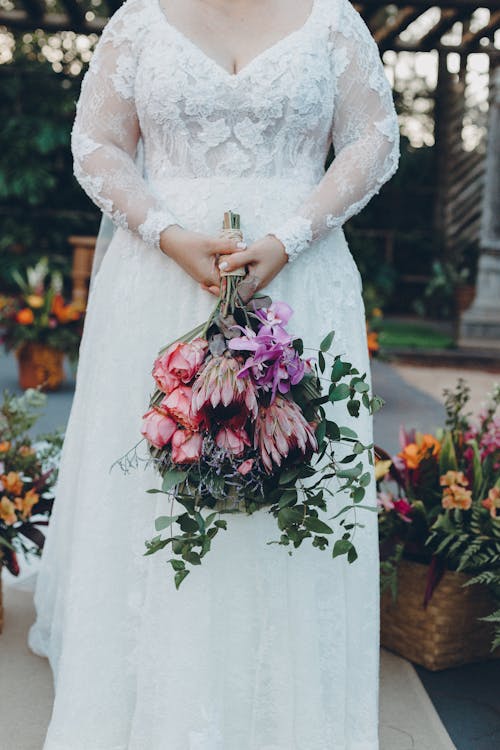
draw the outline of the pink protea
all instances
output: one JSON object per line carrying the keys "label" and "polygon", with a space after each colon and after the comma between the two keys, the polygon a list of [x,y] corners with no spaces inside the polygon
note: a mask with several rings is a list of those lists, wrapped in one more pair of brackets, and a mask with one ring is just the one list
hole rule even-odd
{"label": "pink protea", "polygon": [[196,413],[209,404],[215,409],[219,406],[227,407],[232,404],[240,406],[244,404],[252,419],[256,418],[258,408],[255,387],[249,378],[245,377],[238,378],[238,373],[241,368],[241,364],[236,358],[229,356],[221,356],[210,359],[200,371],[193,385],[193,409]]}
{"label": "pink protea", "polygon": [[268,407],[260,406],[255,424],[254,437],[254,447],[258,448],[264,465],[268,473],[272,473],[273,463],[279,467],[283,461],[291,452],[296,450],[305,455],[316,451],[318,446],[315,434],[306,420],[299,406],[294,402],[278,395],[274,401]]}
{"label": "pink protea", "polygon": [[246,431],[242,428],[233,428],[226,426],[222,426],[215,436],[215,442],[218,447],[235,456],[242,456],[246,446],[250,446],[250,440]]}

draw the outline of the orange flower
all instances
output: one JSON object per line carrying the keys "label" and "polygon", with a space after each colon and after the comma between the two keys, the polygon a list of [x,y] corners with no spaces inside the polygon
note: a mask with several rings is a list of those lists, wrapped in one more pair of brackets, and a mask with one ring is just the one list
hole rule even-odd
{"label": "orange flower", "polygon": [[438,456],[440,451],[441,445],[439,441],[431,434],[423,434],[419,443],[418,439],[420,449],[425,455],[429,455],[429,452],[433,456]]}
{"label": "orange flower", "polygon": [[378,340],[378,333],[374,331],[369,331],[367,334],[368,349],[371,354],[375,353],[379,351],[380,347]]}
{"label": "orange flower", "polygon": [[398,454],[404,461],[408,469],[414,469],[418,468],[421,458],[418,446],[416,443],[410,443]]}
{"label": "orange flower", "polygon": [[52,301],[51,311],[60,323],[65,323],[80,319],[81,314],[79,306],[71,304],[65,305],[63,296],[60,294],[55,294]]}
{"label": "orange flower", "polygon": [[442,506],[446,509],[458,508],[464,510],[468,510],[472,504],[472,492],[456,484],[452,484],[451,486],[445,488],[442,498]]}
{"label": "orange flower", "polygon": [[4,474],[0,475],[0,479],[2,483],[5,490],[10,493],[16,495],[21,494],[23,486],[23,482],[18,473],[11,470],[8,474]]}
{"label": "orange flower", "polygon": [[417,469],[422,460],[431,456],[437,457],[441,447],[440,443],[432,434],[418,434],[416,443],[410,443],[397,455],[402,458],[409,469]]}
{"label": "orange flower", "polygon": [[22,514],[23,519],[26,519],[31,514],[33,506],[39,501],[39,494],[33,489],[28,490],[22,500],[21,506]]}
{"label": "orange flower", "polygon": [[34,319],[34,315],[32,310],[29,307],[20,309],[18,312],[16,318],[17,322],[23,325],[29,325],[33,323]]}
{"label": "orange flower", "polygon": [[17,521],[17,517],[15,511],[15,507],[14,503],[5,496],[0,499],[0,519],[7,525],[12,525]]}
{"label": "orange flower", "polygon": [[459,485],[463,487],[468,487],[469,483],[463,472],[450,470],[440,477],[440,486],[446,486],[450,487],[453,485]]}
{"label": "orange flower", "polygon": [[492,518],[496,518],[497,514],[497,509],[500,509],[500,488],[494,487],[489,490],[488,497],[482,501],[482,505],[489,510],[490,514]]}
{"label": "orange flower", "polygon": [[21,445],[19,448],[19,454],[22,456],[32,455],[35,453],[35,449],[30,446],[26,445]]}
{"label": "orange flower", "polygon": [[4,441],[0,442],[0,453],[2,453],[7,452],[10,448],[11,444],[10,441]]}

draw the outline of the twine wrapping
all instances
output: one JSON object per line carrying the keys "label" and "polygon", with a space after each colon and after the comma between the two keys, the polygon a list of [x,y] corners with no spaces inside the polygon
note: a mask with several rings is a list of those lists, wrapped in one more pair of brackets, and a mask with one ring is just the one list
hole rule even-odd
{"label": "twine wrapping", "polygon": [[[239,241],[243,241],[243,235],[240,228],[240,215],[231,211],[225,211],[224,216],[222,230],[220,236],[224,238],[235,239]],[[246,275],[246,271],[244,267],[229,271],[225,271],[221,270],[220,273],[221,277],[234,276],[239,277],[243,277]]]}

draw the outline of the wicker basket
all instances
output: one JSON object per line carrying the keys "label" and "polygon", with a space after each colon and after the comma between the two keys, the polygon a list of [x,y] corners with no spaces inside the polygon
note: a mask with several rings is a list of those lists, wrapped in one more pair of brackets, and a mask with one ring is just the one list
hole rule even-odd
{"label": "wicker basket", "polygon": [[494,611],[495,604],[486,588],[479,585],[463,587],[469,576],[446,570],[425,609],[423,603],[429,566],[419,563],[403,560],[398,565],[398,579],[397,598],[394,602],[390,591],[385,591],[381,599],[381,645],[411,661],[421,665],[430,670],[435,671],[491,658],[500,658],[500,649],[490,652],[494,625],[477,619]]}
{"label": "wicker basket", "polygon": [[43,391],[57,390],[64,379],[63,361],[64,353],[50,346],[36,342],[23,342],[16,351],[18,363],[20,387],[24,390],[40,386]]}

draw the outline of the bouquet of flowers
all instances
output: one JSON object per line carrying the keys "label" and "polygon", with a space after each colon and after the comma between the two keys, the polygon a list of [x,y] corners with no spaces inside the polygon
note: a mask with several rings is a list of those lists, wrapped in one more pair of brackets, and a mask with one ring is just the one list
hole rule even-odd
{"label": "bouquet of flowers", "polygon": [[[397,564],[402,557],[430,564],[424,604],[428,602],[446,568],[472,574],[468,585],[486,583],[500,603],[500,418],[497,413],[500,402],[500,385],[495,388],[486,407],[476,420],[464,412],[470,397],[470,390],[461,378],[454,391],[445,390],[446,425],[434,435],[401,430],[401,451],[393,458],[377,450],[380,457],[375,469],[378,487],[379,521],[381,556],[382,587],[391,587],[395,596]],[[500,645],[500,609],[487,618],[499,624],[494,647]]]}
{"label": "bouquet of flowers", "polygon": [[44,434],[34,443],[28,433],[38,418],[39,410],[46,402],[46,395],[32,388],[17,398],[5,391],[0,406],[0,563],[5,565],[13,575],[19,575],[18,552],[40,555],[45,537],[39,527],[47,524],[52,509],[53,497],[51,490],[57,478],[57,465],[63,438],[59,433]]}
{"label": "bouquet of flowers", "polygon": [[[346,555],[350,563],[358,557],[351,537],[358,521],[347,522],[346,512],[361,505],[372,472],[363,462],[364,453],[372,465],[372,445],[364,445],[353,430],[330,419],[324,407],[346,401],[348,414],[358,416],[361,406],[371,412],[381,406],[380,399],[370,397],[367,379],[352,364],[330,353],[335,333],[331,332],[323,339],[316,360],[304,356],[304,344],[286,330],[293,311],[289,305],[263,296],[252,297],[251,283],[242,271],[222,276],[220,296],[208,321],[160,351],[151,370],[156,386],[143,419],[142,434],[147,442],[149,456],[163,479],[161,489],[150,489],[151,493],[162,492],[180,504],[183,512],[156,518],[157,536],[146,542],[148,556],[170,545],[174,557],[170,558],[177,588],[189,572],[188,565],[199,565],[219,530],[228,528],[223,514],[242,512],[250,514],[266,505],[275,518],[280,535],[276,543],[297,548],[308,537],[318,549],[325,550],[334,531],[329,521],[340,516],[340,535],[332,546],[332,556]],[[329,485],[334,478],[340,491],[345,491],[348,504],[328,520],[320,517],[334,491]],[[238,214],[225,213],[224,230],[241,236]],[[137,464],[137,445],[117,461],[125,472]],[[341,444],[349,444],[350,450],[338,460],[336,453]]]}
{"label": "bouquet of flowers", "polygon": [[79,306],[65,302],[62,293],[63,282],[60,272],[52,272],[49,283],[47,279],[49,275],[48,258],[44,257],[33,267],[27,269],[25,279],[16,271],[11,274],[19,287],[19,295],[0,297],[0,330],[2,334],[0,339],[7,351],[15,349],[26,342],[34,342],[50,346],[55,349],[66,353],[71,360],[76,360],[83,327],[84,310]]}

